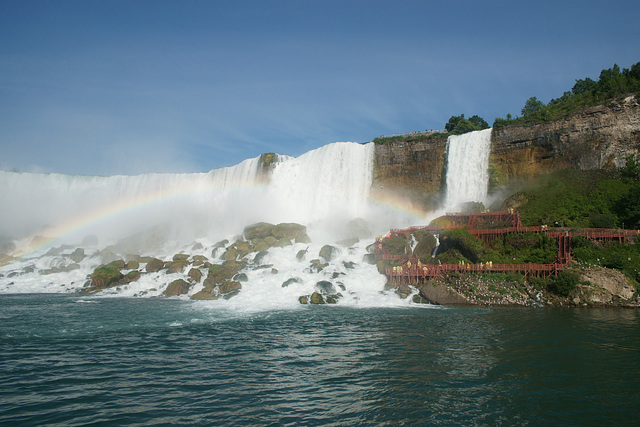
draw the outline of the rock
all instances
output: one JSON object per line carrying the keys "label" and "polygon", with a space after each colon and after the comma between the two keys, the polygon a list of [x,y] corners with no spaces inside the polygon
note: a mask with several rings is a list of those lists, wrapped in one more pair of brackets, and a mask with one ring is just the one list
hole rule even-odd
{"label": "rock", "polygon": [[201,266],[205,264],[208,260],[208,259],[206,256],[202,255],[195,255],[193,258],[193,262],[192,264],[197,267],[197,266]]}
{"label": "rock", "polygon": [[230,246],[222,256],[221,259],[225,260],[226,261],[233,261],[237,259],[238,255],[238,250],[232,246]]}
{"label": "rock", "polygon": [[258,265],[262,264],[265,257],[269,254],[268,251],[265,250],[263,251],[258,252],[254,258],[253,263]]}
{"label": "rock", "polygon": [[199,242],[196,243],[191,247],[192,251],[195,251],[204,249],[204,246]]}
{"label": "rock", "polygon": [[139,262],[135,260],[130,260],[132,261],[128,261],[126,265],[126,269],[131,270],[138,269],[139,267]]}
{"label": "rock", "polygon": [[189,264],[189,262],[185,260],[180,260],[182,261],[175,261],[168,263],[167,267],[168,269],[168,273],[182,273]]}
{"label": "rock", "polygon": [[188,293],[190,286],[190,284],[182,279],[177,279],[170,283],[162,294],[166,297],[169,297],[181,295]]}
{"label": "rock", "polygon": [[188,254],[181,253],[179,254],[175,254],[173,257],[173,261],[186,261],[189,259],[190,255]]}
{"label": "rock", "polygon": [[146,267],[146,271],[149,273],[157,272],[164,268],[164,263],[162,260],[155,258],[151,258],[147,263]]}
{"label": "rock", "polygon": [[226,239],[223,240],[218,242],[213,245],[214,248],[222,248],[226,247],[229,243],[230,242]]}
{"label": "rock", "polygon": [[343,264],[346,269],[354,269],[356,265],[354,262],[350,261],[344,261]]}
{"label": "rock", "polygon": [[269,236],[272,236],[275,225],[268,223],[264,222],[260,222],[246,227],[243,232],[245,239],[249,240],[260,239],[264,239]]}
{"label": "rock", "polygon": [[302,304],[308,304],[309,300],[308,302],[308,297],[306,296],[300,296],[299,298],[299,302]]}
{"label": "rock", "polygon": [[121,260],[115,260],[109,263],[108,266],[121,270],[126,268],[126,263],[125,261],[120,259]]}
{"label": "rock", "polygon": [[273,246],[276,247],[282,247],[291,246],[292,244],[292,242],[287,238],[279,238],[281,239],[277,240]]}
{"label": "rock", "polygon": [[247,282],[248,280],[248,278],[246,274],[244,273],[237,273],[232,279],[232,280],[240,282]]}
{"label": "rock", "polygon": [[325,304],[325,301],[322,295],[317,292],[313,292],[310,298],[310,303],[313,304]]}
{"label": "rock", "polygon": [[375,265],[377,262],[377,258],[376,254],[370,253],[363,255],[363,262],[365,262],[371,265]]}
{"label": "rock", "polygon": [[194,294],[190,297],[190,299],[195,300],[216,300],[220,297],[214,292],[214,288],[206,287]]}
{"label": "rock", "polygon": [[202,273],[199,269],[195,268],[191,268],[188,273],[189,278],[192,283],[196,283],[200,282],[202,277]]}
{"label": "rock", "polygon": [[111,265],[101,266],[95,269],[91,276],[91,284],[96,290],[100,290],[108,288],[117,284],[118,281],[124,277],[122,273],[115,267]]}
{"label": "rock", "polygon": [[322,270],[328,266],[328,264],[326,263],[321,263],[323,262],[319,259],[314,259],[310,261],[310,268],[315,271],[318,272]]}
{"label": "rock", "polygon": [[80,269],[82,267],[77,263],[71,263],[64,269],[67,271],[72,271]]}
{"label": "rock", "polygon": [[85,253],[83,248],[77,248],[70,256],[71,260],[72,260],[76,263],[80,263],[85,257]]}
{"label": "rock", "polygon": [[350,238],[346,239],[336,242],[338,244],[342,246],[349,247],[356,245],[359,241],[359,238],[355,237],[354,238]]}
{"label": "rock", "polygon": [[295,242],[298,243],[306,244],[311,243],[311,238],[305,233],[306,234],[302,234],[295,238]]}
{"label": "rock", "polygon": [[250,242],[244,241],[238,241],[235,243],[235,247],[237,251],[239,256],[243,256],[253,251],[253,249],[249,243]]}
{"label": "rock", "polygon": [[432,234],[428,233],[423,236],[418,242],[413,251],[413,256],[421,260],[425,260],[426,258],[430,258],[437,244],[436,237]]}
{"label": "rock", "polygon": [[267,243],[271,248],[277,241],[277,239],[276,238],[272,236],[267,236],[269,237],[264,238],[265,243]]}
{"label": "rock", "polygon": [[289,240],[294,240],[303,235],[306,235],[306,227],[302,225],[295,223],[280,223],[274,227],[270,234],[277,239],[285,238]]}
{"label": "rock", "polygon": [[332,283],[328,281],[320,281],[316,283],[315,287],[316,291],[321,293],[324,294],[332,294],[336,293],[336,290]]}
{"label": "rock", "polygon": [[308,249],[309,248],[302,250],[297,251],[296,257],[298,261],[302,261],[305,259]]}
{"label": "rock", "polygon": [[267,251],[270,247],[268,243],[264,240],[259,240],[255,243],[254,250],[254,251],[261,252]]}
{"label": "rock", "polygon": [[209,267],[208,275],[204,282],[205,286],[209,286],[221,283],[232,278],[238,271],[237,265],[226,265],[214,264]]}
{"label": "rock", "polygon": [[631,299],[636,292],[634,287],[630,286],[629,281],[625,275],[618,271],[605,268],[590,268],[589,270],[580,270],[580,282],[588,282],[602,287],[613,295],[625,300]]}
{"label": "rock", "polygon": [[128,272],[121,280],[120,280],[118,284],[127,284],[136,281],[141,277],[141,273],[136,270]]}
{"label": "rock", "polygon": [[225,281],[224,283],[220,284],[219,289],[220,294],[224,295],[241,289],[242,287],[241,283],[234,281],[228,280],[230,281]]}
{"label": "rock", "polygon": [[301,283],[302,281],[302,279],[298,277],[294,277],[286,280],[282,285],[283,288],[295,283]]}
{"label": "rock", "polygon": [[332,259],[338,252],[337,248],[334,247],[330,245],[324,245],[321,249],[319,253],[320,257],[325,259],[328,262],[332,260]]}

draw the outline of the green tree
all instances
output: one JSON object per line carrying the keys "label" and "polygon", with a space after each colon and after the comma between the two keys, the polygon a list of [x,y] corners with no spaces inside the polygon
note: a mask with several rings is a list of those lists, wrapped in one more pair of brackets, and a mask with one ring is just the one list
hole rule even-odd
{"label": "green tree", "polygon": [[525,103],[524,107],[522,108],[521,113],[524,116],[530,115],[538,112],[542,110],[546,105],[535,97],[530,97]]}
{"label": "green tree", "polygon": [[468,121],[479,128],[480,129],[485,129],[489,128],[489,126],[487,122],[482,118],[477,115],[476,115],[469,117]]}
{"label": "green tree", "polygon": [[449,120],[445,126],[445,130],[448,132],[452,132],[456,125],[459,121],[464,119],[464,114],[459,115],[461,116],[451,116]]}

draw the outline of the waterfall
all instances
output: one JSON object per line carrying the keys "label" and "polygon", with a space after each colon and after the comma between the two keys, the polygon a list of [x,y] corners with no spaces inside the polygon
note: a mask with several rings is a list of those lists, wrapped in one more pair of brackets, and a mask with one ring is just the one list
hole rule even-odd
{"label": "waterfall", "polygon": [[[135,176],[74,176],[58,174],[19,173],[0,171],[0,204],[3,208],[0,230],[0,239],[23,237],[38,234],[44,235],[81,233],[120,237],[157,225],[170,226],[183,234],[186,240],[196,238],[198,233],[206,233],[211,236],[241,232],[245,225],[260,221],[310,223],[331,215],[339,214],[354,217],[364,213],[371,184],[373,155],[373,144],[334,143],[304,154],[297,158],[277,155],[271,167],[263,170],[260,156],[234,166],[213,170],[207,173],[175,174],[147,174]],[[82,235],[75,235],[77,242]]]}
{"label": "waterfall", "polygon": [[447,141],[447,164],[445,209],[450,210],[460,209],[461,205],[467,202],[480,202],[485,203],[487,199],[487,189],[489,177],[488,170],[489,157],[491,146],[491,129],[471,132],[462,135],[450,136]]}

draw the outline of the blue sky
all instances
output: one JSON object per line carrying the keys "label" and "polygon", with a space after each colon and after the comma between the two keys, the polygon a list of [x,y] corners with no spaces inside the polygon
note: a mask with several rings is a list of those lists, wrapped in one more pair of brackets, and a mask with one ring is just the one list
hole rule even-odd
{"label": "blue sky", "polygon": [[373,0],[223,1],[62,1],[0,1],[0,169],[102,175],[160,172],[201,172],[234,164],[268,151],[294,156],[335,141],[367,142],[377,136],[427,129],[442,129],[451,115],[479,115],[490,122],[509,113],[516,115],[531,95],[547,103],[572,87],[577,78],[598,78],[600,71],[616,63],[627,68],[640,59],[640,1],[379,1]]}

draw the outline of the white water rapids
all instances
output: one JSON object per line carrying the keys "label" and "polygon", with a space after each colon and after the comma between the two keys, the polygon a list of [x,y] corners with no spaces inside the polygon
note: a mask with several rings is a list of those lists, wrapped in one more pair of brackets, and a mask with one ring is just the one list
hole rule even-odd
{"label": "white water rapids", "polygon": [[[248,280],[235,298],[205,303],[247,310],[299,306],[298,297],[312,292],[317,281],[328,280],[344,289],[339,304],[366,306],[408,305],[391,292],[383,292],[385,277],[363,259],[376,235],[387,233],[389,229],[424,223],[426,218],[419,219],[381,206],[370,199],[373,170],[374,144],[333,143],[295,158],[275,155],[274,162],[263,171],[261,157],[249,159],[235,166],[194,174],[153,174],[105,177],[5,172],[0,170],[0,245],[0,266],[0,293],[47,292],[74,292],[82,289],[93,269],[105,262],[105,246],[124,259],[132,255],[151,255],[169,261],[176,252],[205,256],[213,263],[221,263],[219,256],[223,251],[214,249],[215,242],[228,238],[230,244],[240,237],[245,226],[261,221],[273,223],[296,222],[306,226],[313,243],[271,249],[263,262],[273,267],[246,269]],[[159,296],[172,280],[184,278],[186,274],[161,272],[142,275],[137,281],[101,292],[102,295],[133,296]],[[456,142],[450,139],[447,206],[454,201],[481,199],[486,190],[473,189],[478,199],[452,177],[471,173],[468,164],[452,157],[469,155],[469,148],[455,149]],[[317,258],[321,247],[328,243],[337,247],[337,255],[323,271],[310,271],[309,260]],[[87,255],[71,270],[71,254],[79,247]],[[202,289],[202,283],[192,286],[185,299]],[[282,287],[283,282],[292,278],[300,279],[296,285]],[[295,255],[301,250],[307,250],[307,257],[300,262]],[[459,198],[450,194],[453,188],[466,193]],[[3,251],[16,257],[8,263]],[[359,218],[358,227],[350,221]],[[251,263],[255,253],[247,261]]]}

